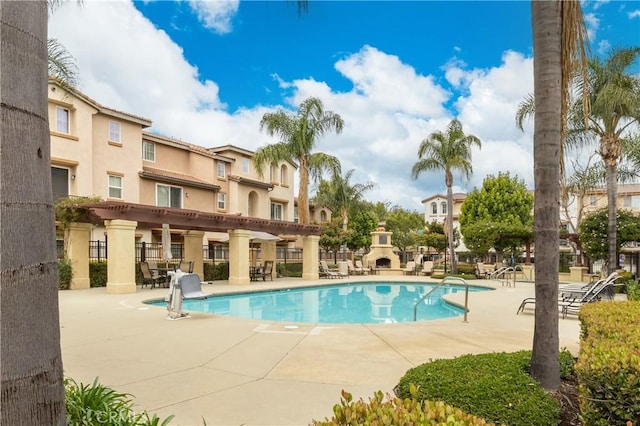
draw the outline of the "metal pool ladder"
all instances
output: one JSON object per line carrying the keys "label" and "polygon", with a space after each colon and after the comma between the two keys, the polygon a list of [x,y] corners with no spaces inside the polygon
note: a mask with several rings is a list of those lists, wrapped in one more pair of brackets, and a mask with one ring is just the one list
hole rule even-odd
{"label": "metal pool ladder", "polygon": [[469,285],[465,279],[458,277],[445,277],[433,288],[423,296],[415,303],[414,308],[414,313],[413,320],[416,321],[417,319],[417,309],[420,304],[432,293],[444,284],[453,283],[462,283],[465,287],[465,292],[464,315],[464,322],[467,322],[468,302]]}

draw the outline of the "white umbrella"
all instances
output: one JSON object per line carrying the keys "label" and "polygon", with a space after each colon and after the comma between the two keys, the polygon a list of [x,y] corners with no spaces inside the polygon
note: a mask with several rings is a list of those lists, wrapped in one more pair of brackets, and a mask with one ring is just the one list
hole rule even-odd
{"label": "white umbrella", "polygon": [[171,236],[170,231],[169,224],[162,224],[162,239],[163,255],[163,259],[167,262],[172,259],[171,244]]}
{"label": "white umbrella", "polygon": [[[278,241],[282,240],[282,239],[272,234],[266,232],[258,231],[250,231],[249,241],[254,242]],[[230,239],[228,234],[225,234],[219,238],[219,242],[226,242]]]}

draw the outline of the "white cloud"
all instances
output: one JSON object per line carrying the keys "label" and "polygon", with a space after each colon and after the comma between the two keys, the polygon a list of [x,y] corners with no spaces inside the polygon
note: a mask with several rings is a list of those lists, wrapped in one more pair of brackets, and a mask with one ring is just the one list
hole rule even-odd
{"label": "white cloud", "polygon": [[189,5],[196,14],[200,22],[207,28],[212,29],[217,33],[224,34],[231,32],[232,28],[231,21],[237,12],[239,4],[239,0],[210,0],[206,1],[200,0],[189,0]]}
{"label": "white cloud", "polygon": [[[344,171],[355,169],[353,182],[375,182],[379,187],[366,196],[373,201],[387,201],[413,210],[424,211],[420,201],[433,193],[446,191],[442,172],[427,173],[414,181],[410,176],[420,142],[433,131],[444,129],[453,117],[446,106],[454,100],[466,132],[481,137],[483,148],[473,153],[474,174],[470,183],[455,177],[456,189],[465,190],[480,185],[486,174],[508,171],[524,179],[532,187],[532,128],[527,124],[525,134],[515,128],[515,111],[519,102],[533,90],[532,60],[516,52],[504,52],[501,65],[488,69],[472,69],[463,63],[453,61],[443,66],[448,81],[463,94],[454,99],[449,89],[437,83],[433,75],[422,75],[400,58],[370,46],[363,46],[360,50],[337,61],[334,68],[352,83],[353,90],[339,92],[324,82],[311,78],[286,81],[274,73],[274,78],[290,97],[283,100],[282,108],[294,110],[300,102],[310,96],[319,96],[327,108],[340,114],[347,124],[341,135],[330,134],[318,141],[317,150],[337,156],[341,160]],[[76,58],[81,71],[82,91],[102,104],[152,119],[154,131],[206,147],[230,143],[253,150],[273,140],[259,130],[260,118],[273,108],[252,104],[231,113],[227,110],[216,83],[201,76],[196,66],[187,62],[180,46],[152,24],[129,2],[87,2],[81,7],[67,3],[53,15],[50,22],[50,34],[63,42]]]}
{"label": "white cloud", "polygon": [[598,47],[597,49],[598,53],[602,55],[606,54],[610,50],[611,46],[610,42],[607,40],[603,40],[598,43]]}
{"label": "white cloud", "polygon": [[594,13],[588,13],[584,15],[584,19],[587,30],[588,40],[595,40],[596,34],[600,24],[600,20],[596,16]]}
{"label": "white cloud", "polygon": [[636,10],[633,11],[629,12],[628,11],[628,15],[629,19],[640,18],[640,9]]}

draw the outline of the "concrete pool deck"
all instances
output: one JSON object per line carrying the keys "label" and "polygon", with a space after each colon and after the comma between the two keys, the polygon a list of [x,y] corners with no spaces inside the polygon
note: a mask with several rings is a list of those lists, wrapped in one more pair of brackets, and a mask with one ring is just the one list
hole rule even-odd
{"label": "concrete pool deck", "polygon": [[[107,294],[105,288],[59,292],[61,342],[65,376],[83,383],[91,383],[97,376],[101,383],[134,396],[137,411],[146,410],[163,418],[175,414],[172,425],[213,425],[305,425],[332,415],[332,406],[339,402],[341,389],[349,391],[354,397],[368,399],[376,391],[390,392],[408,369],[433,359],[453,357],[469,353],[512,351],[531,348],[534,318],[532,309],[516,316],[516,311],[523,298],[534,296],[533,283],[518,282],[515,287],[503,287],[499,281],[478,280],[469,282],[495,286],[495,291],[469,293],[468,323],[460,317],[414,323],[350,325],[287,323],[236,318],[191,312],[191,317],[177,321],[166,320],[166,308],[142,304],[144,300],[163,298],[169,290],[140,288],[136,294]],[[231,286],[221,281],[203,285],[203,291],[214,294],[305,285],[334,284],[363,281],[399,281],[434,282],[424,277],[357,276],[339,280],[302,281],[298,279],[280,279],[243,286]],[[560,345],[577,355],[579,346],[579,320],[574,316],[559,320]],[[464,292],[447,296],[454,302],[464,302]],[[296,324],[296,329],[284,328]]]}

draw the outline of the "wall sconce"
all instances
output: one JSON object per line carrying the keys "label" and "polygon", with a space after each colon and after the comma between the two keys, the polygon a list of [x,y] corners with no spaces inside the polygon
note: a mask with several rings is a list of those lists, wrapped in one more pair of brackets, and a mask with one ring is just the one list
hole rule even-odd
{"label": "wall sconce", "polygon": [[71,180],[75,180],[76,176],[75,174],[72,174],[70,177]]}
{"label": "wall sconce", "polygon": [[189,193],[187,192],[185,192],[185,197],[188,198],[189,198]]}

